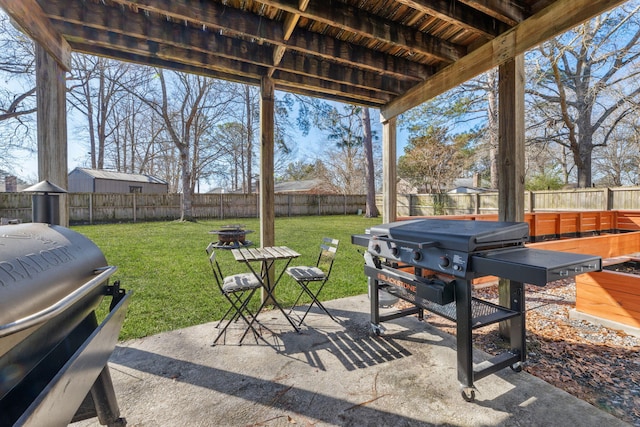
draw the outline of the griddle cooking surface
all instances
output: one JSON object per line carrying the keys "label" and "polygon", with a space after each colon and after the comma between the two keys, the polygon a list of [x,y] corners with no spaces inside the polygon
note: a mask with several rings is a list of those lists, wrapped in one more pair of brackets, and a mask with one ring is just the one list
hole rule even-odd
{"label": "griddle cooking surface", "polygon": [[386,236],[394,240],[421,243],[431,241],[438,242],[437,247],[472,252],[497,245],[502,246],[517,243],[523,243],[527,241],[529,232],[528,224],[523,222],[469,221],[459,220],[426,219],[399,221],[380,225],[371,228],[370,233],[374,236]]}

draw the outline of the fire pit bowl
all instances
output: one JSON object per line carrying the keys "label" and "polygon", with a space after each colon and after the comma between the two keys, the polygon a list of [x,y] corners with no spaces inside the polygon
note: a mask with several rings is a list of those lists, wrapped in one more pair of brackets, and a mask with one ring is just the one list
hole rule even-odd
{"label": "fire pit bowl", "polygon": [[212,230],[208,233],[218,235],[218,242],[214,244],[214,247],[224,249],[232,249],[252,245],[251,241],[246,240],[246,234],[253,233],[253,230],[246,230],[244,225],[238,224],[223,225],[219,230]]}

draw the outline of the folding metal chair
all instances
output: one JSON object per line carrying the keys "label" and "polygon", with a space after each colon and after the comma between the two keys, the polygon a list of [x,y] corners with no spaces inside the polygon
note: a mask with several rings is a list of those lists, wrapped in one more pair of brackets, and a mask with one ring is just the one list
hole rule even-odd
{"label": "folding metal chair", "polygon": [[[324,311],[333,321],[339,322],[326,308],[319,300],[319,295],[329,278],[338,248],[339,240],[325,237],[320,247],[320,252],[315,266],[297,266],[289,267],[286,271],[301,287],[302,289],[295,302],[293,307],[297,306],[302,296],[306,294],[311,298],[311,302],[300,320],[298,325],[301,325],[314,304]],[[313,289],[309,286],[313,283]]]}
{"label": "folding metal chair", "polygon": [[[218,327],[229,317],[226,323],[219,332],[213,343],[215,345],[223,334],[225,334],[227,329],[231,323],[241,318],[252,331],[257,343],[257,337],[260,335],[253,325],[252,319],[255,315],[248,309],[248,304],[255,292],[263,286],[253,273],[247,273],[237,274],[225,277],[217,261],[213,243],[210,243],[206,249],[215,282],[223,296],[229,301],[230,306],[219,322]],[[240,345],[242,340],[246,334],[246,331],[239,343]]]}

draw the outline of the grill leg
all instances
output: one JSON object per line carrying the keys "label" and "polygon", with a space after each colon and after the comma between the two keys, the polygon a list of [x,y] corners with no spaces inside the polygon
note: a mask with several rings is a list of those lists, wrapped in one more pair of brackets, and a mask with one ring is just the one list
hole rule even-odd
{"label": "grill leg", "polygon": [[377,335],[381,335],[384,329],[380,323],[379,304],[379,300],[378,287],[379,283],[378,280],[368,277],[369,298],[370,302],[371,324],[372,329],[373,333]]}
{"label": "grill leg", "polygon": [[123,427],[127,424],[125,419],[121,417],[114,390],[109,370],[106,364],[91,389],[91,394],[97,414],[99,422],[110,427]]}
{"label": "grill leg", "polygon": [[[524,363],[526,359],[526,336],[525,313],[525,299],[524,284],[521,282],[510,281],[510,287],[509,291],[510,301],[510,309],[518,312],[521,314],[509,320],[510,324],[509,333],[512,352],[520,356],[520,363]],[[517,367],[511,366],[514,370],[518,370],[522,368],[518,366]]]}
{"label": "grill leg", "polygon": [[458,279],[455,283],[456,306],[457,324],[457,362],[458,380],[463,388],[473,388],[474,384],[472,332],[471,288],[471,282]]}

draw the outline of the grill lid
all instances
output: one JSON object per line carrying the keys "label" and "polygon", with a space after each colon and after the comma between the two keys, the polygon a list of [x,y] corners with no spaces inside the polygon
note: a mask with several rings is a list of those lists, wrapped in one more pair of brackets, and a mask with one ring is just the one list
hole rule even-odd
{"label": "grill lid", "polygon": [[456,250],[466,252],[473,252],[497,247],[514,246],[523,246],[528,239],[529,233],[528,223],[520,222],[468,221],[433,219],[420,219],[414,220],[393,222],[371,227],[370,234],[377,237],[385,237],[401,244],[401,242],[417,245],[427,245],[445,249]]}
{"label": "grill lid", "polygon": [[54,314],[63,310],[77,300],[89,294],[96,294],[94,304],[100,303],[104,279],[98,280],[104,274],[107,278],[116,267],[105,270],[108,266],[104,256],[98,247],[85,236],[64,227],[38,223],[23,224],[0,226],[0,356],[31,333],[36,327]]}

